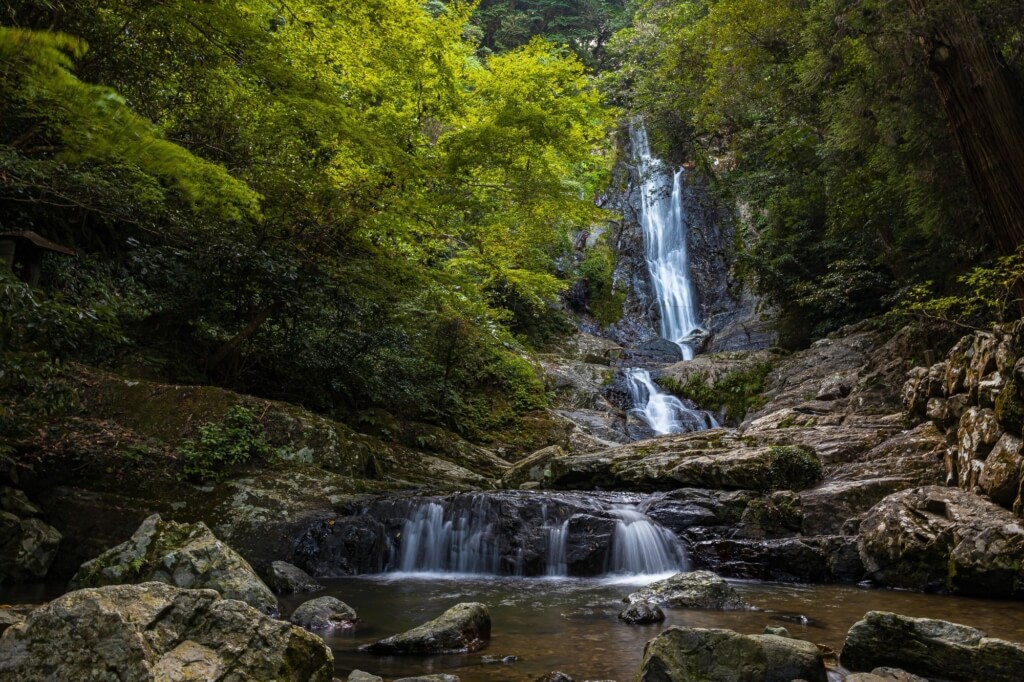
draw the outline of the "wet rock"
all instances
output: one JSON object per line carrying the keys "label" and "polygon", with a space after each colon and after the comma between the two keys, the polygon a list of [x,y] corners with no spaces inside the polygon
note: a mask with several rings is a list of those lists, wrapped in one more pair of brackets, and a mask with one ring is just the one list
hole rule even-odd
{"label": "wet rock", "polygon": [[347,679],[348,682],[384,682],[382,677],[363,671],[356,669],[350,673]]}
{"label": "wet rock", "polygon": [[729,610],[744,610],[754,608],[741,598],[734,588],[723,579],[710,571],[695,571],[686,573],[679,573],[667,579],[655,582],[628,596],[623,600],[632,604],[642,602],[646,602],[660,606],[675,608],[695,608]]}
{"label": "wet rock", "polygon": [[58,531],[38,518],[21,517],[9,511],[0,511],[0,584],[11,582],[21,582],[45,577],[57,553],[62,537]]}
{"label": "wet rock", "polygon": [[380,572],[384,569],[387,546],[385,527],[375,518],[365,516],[339,517],[333,515],[310,522],[305,531],[301,532],[294,548],[293,559],[298,566],[313,576],[328,577]]}
{"label": "wet rock", "polygon": [[406,677],[397,679],[393,682],[460,682],[460,678],[458,676],[450,674],[434,674],[430,675],[425,675],[410,677]]}
{"label": "wet rock", "polygon": [[307,601],[296,608],[288,620],[293,623],[308,630],[341,629],[353,627],[358,619],[356,611],[343,602],[333,597],[326,596]]}
{"label": "wet rock", "polygon": [[665,614],[657,604],[646,601],[636,601],[630,603],[623,611],[618,614],[618,618],[628,624],[648,624],[661,622],[665,620]]}
{"label": "wet rock", "polygon": [[931,486],[899,492],[888,497],[872,509],[860,524],[858,550],[870,578],[882,585],[922,590],[936,590],[991,597],[1024,597],[1024,528],[1012,513],[976,495],[957,489]]}
{"label": "wet rock", "polygon": [[359,648],[361,650],[379,654],[421,654],[464,653],[476,651],[485,646],[490,638],[491,620],[487,607],[479,603],[461,603],[451,608],[437,618],[408,631]]}
{"label": "wet rock", "polygon": [[291,594],[301,592],[316,592],[325,588],[311,578],[305,571],[291,564],[281,561],[273,561],[267,572],[265,582],[273,591],[279,594]]}
{"label": "wet rock", "polygon": [[729,630],[671,627],[646,645],[642,663],[636,678],[637,682],[681,682],[694,680],[789,682],[798,678],[810,682],[827,682],[827,674],[821,653],[815,645],[804,641],[770,635],[742,635]]}
{"label": "wet rock", "polygon": [[981,630],[940,620],[912,618],[891,613],[872,611],[850,628],[841,655],[841,664],[852,670],[873,670],[881,666],[898,667],[915,675],[959,682],[982,680],[986,682],[1018,682],[1024,666],[1024,645],[990,638]]}
{"label": "wet rock", "polygon": [[608,553],[611,546],[616,524],[614,519],[583,513],[572,515],[569,521],[566,551],[566,560],[568,571],[571,575],[590,576],[602,574],[605,570]]}
{"label": "wet rock", "polygon": [[791,638],[792,636],[786,627],[767,625],[764,629],[762,634],[768,635],[772,635],[780,637]]}
{"label": "wet rock", "polygon": [[247,562],[229,547],[217,539],[204,523],[184,524],[163,521],[158,514],[146,519],[129,540],[82,565],[71,581],[70,589],[129,583],[160,582],[179,587],[214,589],[226,598],[241,600],[265,613],[276,615],[278,606],[276,598]]}
{"label": "wet rock", "polygon": [[574,678],[567,674],[559,671],[553,671],[542,676],[536,679],[534,682],[575,682]]}
{"label": "wet rock", "polygon": [[857,551],[856,538],[840,536],[801,537],[766,540],[736,540],[716,534],[690,536],[694,540],[691,545],[694,559],[723,575],[736,578],[766,580],[782,582],[858,582],[864,578],[864,570]]}
{"label": "wet rock", "polygon": [[42,682],[52,680],[98,681],[111,679],[112,670],[120,680],[175,680],[220,679],[230,672],[232,678],[260,681],[330,682],[333,676],[333,655],[320,638],[292,625],[273,620],[240,601],[224,599],[213,590],[187,590],[160,583],[147,583],[139,585],[118,585],[72,592],[31,613],[24,623],[11,627],[0,640],[0,678],[25,682]]}

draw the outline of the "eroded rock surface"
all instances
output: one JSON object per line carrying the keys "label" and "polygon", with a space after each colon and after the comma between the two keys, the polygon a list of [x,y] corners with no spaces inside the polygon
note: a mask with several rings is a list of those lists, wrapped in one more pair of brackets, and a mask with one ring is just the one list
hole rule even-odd
{"label": "eroded rock surface", "polygon": [[679,573],[667,579],[655,582],[626,597],[624,601],[635,604],[647,602],[655,605],[674,608],[694,608],[728,610],[748,610],[754,607],[742,600],[737,591],[723,579],[710,571],[695,571],[684,573]]}
{"label": "eroded rock surface", "polygon": [[957,682],[1019,682],[1024,665],[1024,645],[988,637],[981,630],[940,620],[912,618],[891,613],[872,611],[851,627],[841,654],[841,663],[850,670],[861,671],[873,670],[881,666],[897,667],[912,674]]}
{"label": "eroded rock surface", "polygon": [[894,493],[871,509],[860,525],[858,548],[869,577],[882,585],[922,590],[936,590],[991,597],[1022,597],[1024,592],[1024,526],[1012,513],[972,493],[953,488],[930,486]]}
{"label": "eroded rock surface", "polygon": [[690,682],[696,680],[712,680],[716,682],[789,682],[800,679],[810,682],[827,682],[827,675],[821,652],[813,643],[771,635],[742,635],[731,630],[671,627],[646,645],[642,664],[636,678],[637,682]]}
{"label": "eroded rock surface", "polygon": [[333,655],[320,638],[292,625],[271,619],[240,601],[223,599],[216,591],[182,589],[162,583],[147,583],[139,585],[118,585],[72,592],[31,613],[24,623],[11,626],[0,640],[0,679],[33,682],[72,680],[79,682],[105,682],[115,678],[124,682],[228,679],[273,682],[330,682],[333,677]]}
{"label": "eroded rock surface", "polygon": [[71,589],[129,583],[160,582],[179,587],[213,589],[226,598],[241,600],[265,613],[276,615],[278,607],[276,598],[247,562],[233,550],[215,537],[204,523],[185,524],[163,521],[159,515],[153,515],[145,520],[130,539],[82,565],[70,583]]}
{"label": "eroded rock surface", "polygon": [[398,634],[360,648],[362,650],[378,654],[425,654],[464,653],[476,651],[484,647],[490,639],[491,621],[487,607],[479,603],[461,603],[450,608],[437,618],[404,633]]}

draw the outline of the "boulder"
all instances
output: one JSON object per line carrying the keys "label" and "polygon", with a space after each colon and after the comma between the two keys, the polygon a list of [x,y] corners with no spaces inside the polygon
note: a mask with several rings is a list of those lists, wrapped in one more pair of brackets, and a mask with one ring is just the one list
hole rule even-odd
{"label": "boulder", "polygon": [[881,585],[922,590],[935,590],[999,598],[1024,596],[1024,530],[1019,519],[1010,512],[976,495],[959,489],[929,486],[895,493],[871,509],[860,525],[857,546],[868,576]]}
{"label": "boulder", "polygon": [[696,571],[692,572],[679,573],[669,578],[655,582],[628,596],[623,600],[631,604],[646,602],[660,606],[674,608],[697,608],[727,610],[745,610],[754,608],[741,598],[734,588],[719,576],[709,571]]}
{"label": "boulder", "polygon": [[771,635],[742,635],[731,630],[671,627],[646,645],[642,663],[636,678],[636,682],[686,682],[704,680],[719,682],[790,682],[798,678],[811,682],[827,682],[827,674],[822,655],[815,645],[805,641]]}
{"label": "boulder", "polygon": [[956,476],[959,486],[965,490],[972,490],[977,485],[984,461],[1002,434],[993,411],[986,408],[971,407],[961,417],[957,431],[958,453],[956,460],[956,472],[948,472]]}
{"label": "boulder", "polygon": [[272,619],[240,601],[223,599],[214,590],[190,590],[159,583],[147,583],[139,585],[118,585],[71,592],[32,612],[24,623],[10,627],[0,639],[0,678],[25,682],[72,680],[79,682],[104,682],[115,678],[122,681],[234,679],[258,681],[331,682],[333,675],[333,654],[321,639],[297,627]]}
{"label": "boulder", "polygon": [[966,626],[939,620],[912,618],[891,613],[872,611],[850,628],[841,655],[841,665],[856,671],[874,670],[880,666],[897,667],[915,675],[959,682],[983,681],[988,682],[1019,682],[1024,665],[1024,645],[987,637],[986,632]]}
{"label": "boulder", "polygon": [[552,463],[564,459],[567,455],[561,447],[554,445],[538,451],[514,464],[502,476],[501,482],[504,488],[513,489],[519,488],[523,484],[532,482],[544,485],[552,476]]}
{"label": "boulder", "polygon": [[11,606],[0,606],[0,634],[10,627],[17,624],[24,622],[29,614],[39,606],[35,605],[13,605]]}
{"label": "boulder", "polygon": [[649,624],[661,622],[665,620],[665,615],[661,608],[656,604],[646,601],[636,601],[629,604],[623,611],[618,614],[618,618],[628,624]]}
{"label": "boulder", "polygon": [[289,619],[293,623],[308,630],[319,630],[337,628],[352,628],[358,619],[356,611],[343,602],[333,597],[325,596],[305,602],[295,609]]}
{"label": "boulder", "polygon": [[349,682],[384,682],[382,677],[356,669],[349,674],[347,681]]}
{"label": "boulder", "polygon": [[289,594],[301,592],[315,592],[325,589],[303,570],[293,565],[283,561],[273,561],[267,571],[265,583],[277,594]]}
{"label": "boulder", "polygon": [[992,501],[1006,508],[1012,508],[1020,487],[1022,465],[1024,461],[1021,439],[1010,434],[1003,434],[985,461],[978,480],[978,484],[984,494],[988,495]]}
{"label": "boulder", "polygon": [[153,514],[142,523],[130,539],[82,565],[70,583],[71,589],[129,583],[160,582],[179,587],[213,589],[226,598],[241,600],[267,614],[275,615],[279,612],[276,598],[247,562],[233,550],[216,538],[204,523],[188,524],[163,521],[158,514]]}
{"label": "boulder", "polygon": [[460,603],[449,609],[437,618],[406,632],[360,647],[360,650],[378,654],[423,654],[464,653],[476,651],[484,647],[490,639],[491,621],[487,607],[479,603]]}
{"label": "boulder", "polygon": [[62,537],[58,531],[38,518],[20,516],[4,509],[0,514],[0,583],[37,580],[46,576],[55,557]]}
{"label": "boulder", "polygon": [[734,539],[717,532],[713,533],[691,534],[691,549],[694,560],[720,574],[737,578],[793,582],[858,582],[864,578],[864,569],[857,550],[856,538],[844,536],[822,536],[759,540]]}
{"label": "boulder", "polygon": [[458,676],[450,674],[433,674],[429,675],[423,675],[412,677],[405,677],[394,680],[394,682],[460,682],[460,678]]}

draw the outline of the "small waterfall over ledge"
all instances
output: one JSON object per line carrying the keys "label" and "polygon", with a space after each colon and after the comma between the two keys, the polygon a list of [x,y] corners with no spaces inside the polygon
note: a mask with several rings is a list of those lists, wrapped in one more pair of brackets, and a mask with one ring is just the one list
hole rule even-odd
{"label": "small waterfall over ledge", "polygon": [[689,408],[679,399],[657,386],[653,381],[649,372],[640,368],[623,369],[627,386],[635,412],[649,425],[656,435],[664,435],[686,431],[699,431],[720,426],[711,414]]}
{"label": "small waterfall over ledge", "polygon": [[443,574],[522,575],[557,577],[580,575],[656,575],[683,570],[688,566],[684,547],[677,537],[638,510],[643,498],[636,495],[605,493],[533,493],[511,492],[462,494],[444,498],[412,498],[366,509],[364,515],[397,530],[385,536],[389,552],[383,568],[387,572]]}

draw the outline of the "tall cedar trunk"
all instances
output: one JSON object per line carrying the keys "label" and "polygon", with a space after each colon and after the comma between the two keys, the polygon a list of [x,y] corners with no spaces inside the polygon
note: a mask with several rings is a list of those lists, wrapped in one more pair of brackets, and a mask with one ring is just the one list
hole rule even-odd
{"label": "tall cedar trunk", "polygon": [[922,18],[927,27],[924,42],[928,55],[929,68],[949,122],[951,132],[992,229],[995,245],[1004,256],[1014,253],[1024,244],[1024,106],[1012,75],[982,33],[979,23],[964,7],[962,0],[907,0],[910,8]]}

